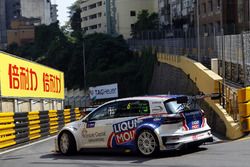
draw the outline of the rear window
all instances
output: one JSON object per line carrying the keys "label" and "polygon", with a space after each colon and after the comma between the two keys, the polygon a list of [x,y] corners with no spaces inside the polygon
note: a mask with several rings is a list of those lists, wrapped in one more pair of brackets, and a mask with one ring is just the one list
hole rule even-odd
{"label": "rear window", "polygon": [[191,102],[185,103],[177,103],[177,101],[175,100],[168,101],[170,100],[166,101],[165,100],[164,105],[168,114],[175,114],[179,112],[188,110],[199,109],[199,107],[195,102],[189,103]]}
{"label": "rear window", "polygon": [[177,101],[168,101],[164,102],[164,105],[168,114],[174,114],[179,112],[184,109],[184,104],[178,104]]}

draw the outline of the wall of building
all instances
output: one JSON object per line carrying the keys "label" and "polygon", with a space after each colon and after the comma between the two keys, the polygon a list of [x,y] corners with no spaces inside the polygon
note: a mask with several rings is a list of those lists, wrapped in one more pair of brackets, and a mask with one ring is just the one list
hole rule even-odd
{"label": "wall of building", "polygon": [[[81,15],[82,21],[81,27],[85,29],[87,34],[90,34],[96,32],[116,34],[122,34],[126,38],[130,38],[131,31],[131,27],[137,20],[138,13],[144,9],[148,10],[150,13],[154,12],[158,12],[158,0],[109,0],[105,1],[101,0],[87,0],[82,2],[81,7],[82,11]],[[135,15],[131,16],[131,11],[135,12]]]}
{"label": "wall of building", "polygon": [[51,22],[54,23],[58,21],[57,19],[58,15],[57,16],[58,9],[57,11],[57,6],[58,5],[55,4],[51,5]]}
{"label": "wall of building", "polygon": [[85,29],[87,34],[90,34],[95,32],[102,33],[107,33],[107,25],[106,10],[105,1],[101,0],[86,0],[88,1],[83,1],[83,3],[81,5],[82,13],[81,11],[82,24],[81,22],[82,29]]}
{"label": "wall of building", "polygon": [[41,24],[44,24],[49,25],[51,22],[51,5],[50,1],[44,0],[21,0],[21,14],[23,17],[32,18],[40,18],[41,20]]}
{"label": "wall of building", "polygon": [[4,46],[7,41],[6,32],[7,32],[6,29],[6,15],[5,4],[5,0],[0,0],[0,49],[4,47]]}
{"label": "wall of building", "polygon": [[35,37],[35,27],[31,24],[31,20],[27,19],[16,19],[11,22],[11,28],[7,30],[7,41],[8,45],[12,44],[13,43],[18,43],[16,44],[21,45],[25,43],[29,43],[33,41],[34,41]]}
{"label": "wall of building", "polygon": [[6,9],[9,9],[7,10],[6,10],[7,24],[7,28],[10,28],[11,20],[13,19],[21,16],[21,11],[20,0],[7,0],[6,3]]}
{"label": "wall of building", "polygon": [[[158,12],[157,6],[158,2],[157,0],[116,0],[115,2],[116,6],[116,30],[118,34],[122,34],[123,35],[125,39],[127,39],[131,37],[131,26],[137,21],[137,17],[140,12],[145,9],[146,11],[147,9],[150,13],[154,12]],[[135,16],[131,16],[131,11],[135,12],[136,15]]]}

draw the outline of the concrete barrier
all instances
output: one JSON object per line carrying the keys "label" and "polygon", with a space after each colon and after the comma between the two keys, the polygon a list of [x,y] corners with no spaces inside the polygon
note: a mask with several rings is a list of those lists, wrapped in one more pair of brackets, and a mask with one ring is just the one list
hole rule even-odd
{"label": "concrete barrier", "polygon": [[[218,93],[220,88],[219,84],[222,80],[222,78],[218,75],[207,68],[200,63],[199,63],[184,56],[179,56],[171,55],[164,53],[158,53],[157,55],[158,61],[162,63],[166,63],[182,70],[196,85],[199,90],[206,94],[217,93]],[[240,123],[235,122],[233,119],[227,112],[218,102],[219,101],[213,101],[209,99],[205,99],[206,101],[209,105],[218,115],[223,121],[226,127],[226,136],[230,139],[235,139],[239,138],[244,135],[243,134],[241,130],[241,128]]]}
{"label": "concrete barrier", "polygon": [[238,92],[239,111],[240,116],[240,120],[242,128],[242,131],[245,132],[250,132],[250,87],[246,87],[248,88],[239,89]]}

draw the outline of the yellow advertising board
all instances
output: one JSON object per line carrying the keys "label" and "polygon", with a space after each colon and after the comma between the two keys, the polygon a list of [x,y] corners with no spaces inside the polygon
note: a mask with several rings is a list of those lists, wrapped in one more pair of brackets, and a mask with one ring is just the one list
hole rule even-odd
{"label": "yellow advertising board", "polygon": [[6,54],[7,53],[0,52],[0,78],[1,96],[6,97],[10,97],[33,98],[45,98],[60,99],[64,99],[64,73],[42,65]]}

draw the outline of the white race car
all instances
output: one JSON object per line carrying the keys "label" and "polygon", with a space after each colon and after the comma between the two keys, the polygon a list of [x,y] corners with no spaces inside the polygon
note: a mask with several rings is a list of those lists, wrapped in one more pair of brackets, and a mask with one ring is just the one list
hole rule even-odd
{"label": "white race car", "polygon": [[55,143],[56,150],[66,155],[71,154],[82,149],[92,148],[129,149],[133,151],[137,151],[144,156],[149,156],[159,151],[168,150],[179,150],[185,146],[192,145],[193,147],[197,147],[206,142],[212,142],[213,138],[205,117],[204,112],[193,103],[193,98],[189,98],[186,96],[164,95],[160,95],[158,96],[136,97],[114,100],[106,103],[97,108],[82,119],[68,124],[59,132],[56,138]]}

